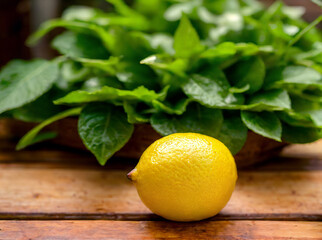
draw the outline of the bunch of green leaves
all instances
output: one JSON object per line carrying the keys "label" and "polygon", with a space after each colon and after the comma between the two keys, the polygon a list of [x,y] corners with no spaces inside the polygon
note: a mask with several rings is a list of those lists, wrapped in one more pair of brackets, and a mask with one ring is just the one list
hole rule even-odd
{"label": "bunch of green leaves", "polygon": [[0,114],[25,121],[42,122],[22,138],[16,148],[21,149],[36,142],[55,137],[55,132],[39,133],[45,126],[66,117],[78,116],[78,129],[81,139],[102,165],[131,138],[135,124],[150,123],[154,129],[163,136],[178,132],[195,132],[205,134],[221,140],[235,154],[243,147],[249,130],[268,138],[294,143],[307,143],[321,138],[322,118],[322,43],[321,31],[314,27],[321,21],[321,16],[310,24],[301,20],[303,8],[285,6],[278,1],[268,8],[254,0],[192,0],[188,1],[136,0],[130,7],[121,0],[106,0],[114,6],[115,11],[106,13],[100,10],[82,6],[74,6],[66,10],[60,19],[54,19],[44,23],[28,40],[28,44],[33,44],[54,28],[63,28],[67,30],[52,40],[52,47],[62,55],[52,60],[13,61],[3,68],[0,74]]}

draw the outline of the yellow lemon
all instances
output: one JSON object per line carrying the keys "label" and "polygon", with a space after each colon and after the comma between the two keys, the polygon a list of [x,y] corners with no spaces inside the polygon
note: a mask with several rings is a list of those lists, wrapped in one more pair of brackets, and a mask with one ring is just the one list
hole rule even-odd
{"label": "yellow lemon", "polygon": [[230,152],[224,144],[214,138],[200,134],[192,133],[177,133],[165,137],[158,140],[148,147],[141,157],[135,169],[134,169],[127,175],[134,183],[137,189],[139,195],[144,204],[153,212],[167,219],[177,221],[196,221],[211,217],[217,214],[228,202],[234,189],[237,178],[237,172],[234,159]]}

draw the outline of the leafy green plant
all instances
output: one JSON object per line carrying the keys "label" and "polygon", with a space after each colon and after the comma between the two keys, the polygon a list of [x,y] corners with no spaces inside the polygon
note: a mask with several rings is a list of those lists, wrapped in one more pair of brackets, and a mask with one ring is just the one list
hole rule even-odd
{"label": "leafy green plant", "polygon": [[179,132],[197,132],[213,136],[224,142],[235,155],[242,147],[246,141],[248,129],[268,138],[295,143],[304,143],[318,140],[322,135],[322,34],[315,26],[321,21],[322,15],[310,24],[301,20],[303,8],[285,6],[278,1],[268,8],[254,0],[192,0],[188,1],[160,0],[136,0],[131,7],[120,0],[108,0],[114,7],[115,11],[107,13],[100,10],[82,6],[69,7],[60,18],[46,22],[28,39],[28,44],[34,44],[52,29],[59,27],[67,30],[53,40],[52,47],[62,55],[52,60],[13,61],[3,68],[0,74],[0,114],[26,121],[42,123],[25,135],[17,145],[18,150],[36,142],[55,137],[55,133],[39,133],[46,125],[66,117],[79,116],[78,129],[81,139],[102,165],[130,139],[135,124],[150,123],[155,130],[163,135]]}

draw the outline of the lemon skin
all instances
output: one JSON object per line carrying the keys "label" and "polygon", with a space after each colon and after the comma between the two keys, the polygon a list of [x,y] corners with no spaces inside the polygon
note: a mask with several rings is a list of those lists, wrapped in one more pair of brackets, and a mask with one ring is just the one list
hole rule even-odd
{"label": "lemon skin", "polygon": [[135,169],[130,172],[128,176],[134,183],[137,189],[139,195],[144,204],[154,213],[170,220],[177,221],[196,221],[208,218],[217,214],[228,202],[234,189],[237,178],[237,172],[234,159],[227,147],[219,141],[211,137],[200,134],[192,133],[176,133],[160,139],[148,147],[141,157]]}

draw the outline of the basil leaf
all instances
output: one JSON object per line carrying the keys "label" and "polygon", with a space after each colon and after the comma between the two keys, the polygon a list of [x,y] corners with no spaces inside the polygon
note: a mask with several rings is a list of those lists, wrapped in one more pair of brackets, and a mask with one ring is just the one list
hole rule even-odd
{"label": "basil leaf", "polygon": [[76,32],[84,34],[92,34],[100,38],[106,48],[110,51],[114,49],[115,42],[115,38],[107,31],[102,27],[96,24],[88,22],[74,21],[69,21],[62,19],[54,19],[46,22],[41,25],[38,31],[34,33],[27,39],[27,43],[28,45],[32,45],[36,44],[39,40],[49,32],[56,28],[61,27],[63,27]]}
{"label": "basil leaf", "polygon": [[186,76],[185,72],[187,69],[188,65],[188,61],[185,59],[175,59],[172,57],[167,55],[161,54],[163,55],[153,55],[141,60],[140,64],[145,64],[150,66],[155,69],[157,69],[164,70],[179,76],[184,77]]}
{"label": "basil leaf", "polygon": [[113,25],[118,25],[127,27],[138,30],[146,30],[150,28],[150,24],[143,16],[139,16],[139,14],[124,15],[122,16],[111,13],[106,13],[98,9],[95,9],[84,6],[71,6],[64,11],[62,18],[69,21],[80,21],[94,23],[98,25],[106,27]]}
{"label": "basil leaf", "polygon": [[86,68],[95,68],[103,71],[109,74],[110,75],[115,75],[117,71],[117,68],[119,64],[119,57],[111,56],[110,58],[105,60],[97,59],[76,58],[74,60],[80,63]]}
{"label": "basil leaf", "polygon": [[248,85],[249,89],[245,93],[252,94],[260,90],[264,82],[265,72],[265,67],[264,63],[261,58],[257,56],[253,56],[245,60],[240,61],[227,70],[228,76],[229,81],[231,82],[233,86],[238,88],[242,88]]}
{"label": "basil leaf", "polygon": [[111,28],[110,32],[113,33],[113,40],[114,40],[112,48],[108,48],[113,56],[122,56],[122,59],[133,63],[137,63],[144,58],[152,55],[155,51],[151,48],[147,34],[137,31],[127,31],[123,28],[117,27],[113,27],[115,28]]}
{"label": "basil leaf", "polygon": [[119,80],[114,77],[110,77],[96,76],[98,77],[93,77],[85,81],[81,88],[81,90],[83,90],[89,92],[94,92],[99,90],[104,86],[108,86],[114,88],[121,89],[123,88],[122,83],[118,81]]}
{"label": "basil leaf", "polygon": [[61,64],[61,70],[60,68],[62,78],[68,82],[69,83],[73,83],[83,81],[87,78],[90,73],[90,69],[88,68],[83,67],[80,63],[73,61],[66,61]]}
{"label": "basil leaf", "polygon": [[96,9],[86,6],[69,6],[62,14],[62,19],[69,21],[75,21],[73,20],[88,22],[93,22],[97,23],[101,22],[102,24],[102,18],[107,15],[107,14],[102,11],[98,9]]}
{"label": "basil leaf", "polygon": [[277,117],[273,112],[257,112],[241,111],[241,118],[244,123],[248,128],[256,133],[261,135],[265,137],[273,139],[277,141],[281,141],[282,128],[280,120]]}
{"label": "basil leaf", "polygon": [[185,1],[179,2],[181,3],[171,5],[165,12],[164,14],[164,18],[169,21],[175,21],[180,20],[181,17],[182,19],[183,13],[188,14],[192,13],[193,10],[197,8],[196,7],[200,5],[200,1],[196,0],[198,1],[189,1],[183,2]]}
{"label": "basil leaf", "polygon": [[73,58],[79,58],[100,59],[104,59],[108,58],[109,54],[108,52],[102,43],[101,40],[94,36],[84,34],[69,32],[65,32],[53,39],[52,46],[60,53],[66,55]]}
{"label": "basil leaf", "polygon": [[142,17],[143,19],[143,16],[138,12],[131,8],[122,0],[105,0],[110,3],[114,6],[116,11],[121,15],[126,16],[131,16],[139,18]]}
{"label": "basil leaf", "polygon": [[222,127],[217,138],[219,140],[225,144],[229,149],[233,155],[238,153],[244,145],[246,141],[247,137],[248,130],[246,126],[243,123],[239,116],[232,116],[230,117],[225,117],[223,122]]}
{"label": "basil leaf", "polygon": [[290,47],[295,44],[306,34],[322,21],[322,15],[321,15],[318,17],[313,21],[309,24],[303,29],[299,32],[298,33],[295,37],[290,40],[288,44],[288,47]]}
{"label": "basil leaf", "polygon": [[173,133],[177,133],[192,132],[199,133],[214,137],[218,136],[223,120],[222,112],[218,109],[211,109],[201,106],[197,104],[191,104],[183,114],[179,116],[168,115],[164,113],[157,113],[152,116],[151,120],[151,124],[154,129],[162,135],[168,135]]}
{"label": "basil leaf", "polygon": [[294,110],[294,112],[310,118],[313,123],[314,123],[316,127],[322,127],[322,103],[316,102],[314,102],[300,98],[301,97],[292,96],[292,106]]}
{"label": "basil leaf", "polygon": [[291,101],[287,91],[280,89],[276,89],[272,90],[260,92],[259,92],[251,96],[248,101],[248,105],[241,106],[241,109],[246,110],[259,111],[268,110],[272,111],[272,110],[276,111],[288,109],[291,109]]}
{"label": "basil leaf", "polygon": [[119,67],[119,68],[116,74],[117,79],[124,84],[125,88],[131,90],[139,87],[143,85],[144,86],[149,89],[155,89],[157,83],[155,79],[157,79],[157,78],[153,72],[149,67],[135,63],[131,64],[127,63],[117,67]]}
{"label": "basil leaf", "polygon": [[20,107],[35,100],[37,98],[49,90],[49,89],[57,78],[58,76],[58,67],[56,62],[51,62],[44,60],[35,60],[28,62],[21,60],[13,60],[8,65],[3,68],[0,74],[0,113],[16,108]]}
{"label": "basil leaf", "polygon": [[54,105],[53,102],[54,98],[55,99],[62,94],[61,93],[54,89],[52,89],[34,101],[22,107],[11,110],[10,113],[11,113],[13,118],[23,121],[28,122],[41,122],[57,114],[63,110],[65,110],[60,106]]}
{"label": "basil leaf", "polygon": [[219,44],[212,48],[210,48],[203,52],[200,56],[200,58],[206,58],[210,59],[215,58],[220,58],[229,57],[234,55],[238,52],[237,51],[235,43],[230,42],[226,42]]}
{"label": "basil leaf", "polygon": [[89,92],[81,90],[77,90],[72,92],[68,94],[64,97],[53,102],[56,104],[68,104],[85,103],[99,101],[130,100],[139,100],[145,102],[150,102],[155,99],[159,99],[160,95],[153,91],[149,90],[142,86],[131,91],[129,90],[122,90],[106,86],[103,86],[100,90]]}
{"label": "basil leaf", "polygon": [[291,126],[287,124],[283,124],[283,130],[282,137],[283,141],[285,141],[291,143],[308,143],[313,142],[322,138],[322,129],[305,127]]}
{"label": "basil leaf", "polygon": [[128,123],[126,114],[119,108],[115,107],[111,105],[100,103],[96,103],[94,104],[90,104],[85,107],[81,113],[78,124],[78,131],[81,138],[85,146],[94,154],[98,161],[101,165],[105,165],[106,161],[117,151],[121,149],[127,142],[130,138],[132,134],[134,129],[133,125]]}
{"label": "basil leaf", "polygon": [[244,87],[240,88],[235,87],[231,87],[229,90],[229,92],[234,93],[243,93],[247,91],[250,87],[249,85],[245,85]]}
{"label": "basil leaf", "polygon": [[243,104],[243,98],[241,94],[233,94],[229,92],[230,86],[223,72],[218,68],[215,67],[210,70],[197,74],[192,75],[182,87],[185,94],[194,100],[205,106],[210,107],[228,107],[234,105]]}
{"label": "basil leaf", "polygon": [[125,111],[127,115],[127,119],[129,123],[133,124],[140,123],[145,123],[149,122],[149,117],[147,117],[140,113],[136,110],[136,104],[132,104],[129,102],[128,101],[124,101],[123,106]]}
{"label": "basil leaf", "polygon": [[291,112],[278,112],[277,115],[281,120],[289,125],[293,126],[306,127],[311,127],[315,128],[316,127],[309,116],[303,114],[297,113],[293,111],[289,111]]}
{"label": "basil leaf", "polygon": [[[322,84],[321,79],[322,81],[322,75],[313,69],[307,67],[301,66],[287,66],[283,71],[282,76],[284,78],[279,81],[275,82],[274,86],[278,87],[288,83],[293,84],[314,84],[318,83]],[[306,79],[305,80],[305,81],[302,80]]]}
{"label": "basil leaf", "polygon": [[17,150],[20,150],[34,143],[39,141],[40,139],[43,140],[50,138],[53,138],[55,135],[52,133],[45,133],[47,134],[40,136],[42,137],[37,137],[38,133],[45,127],[56,121],[60,120],[64,118],[72,116],[79,115],[81,111],[81,108],[73,108],[60,113],[44,121],[34,128],[27,133],[18,143],[16,147]]}
{"label": "basil leaf", "polygon": [[155,33],[157,34],[148,35],[148,40],[152,49],[156,50],[158,52],[166,53],[174,56],[175,52],[173,48],[173,44],[174,40],[172,36],[167,34],[161,33]]}
{"label": "basil leaf", "polygon": [[321,74],[314,69],[302,66],[288,66],[283,69],[276,69],[270,72],[270,76],[268,76],[266,88],[283,88],[292,93],[299,95],[306,89],[317,89],[322,91],[322,79]]}
{"label": "basil leaf", "polygon": [[196,31],[192,25],[191,24],[187,16],[183,15],[180,22],[179,26],[176,31],[174,37],[174,49],[178,58],[188,58],[201,52],[204,48],[201,44],[200,41],[199,37]]}
{"label": "basil leaf", "polygon": [[164,113],[172,114],[181,115],[186,111],[188,104],[193,100],[189,99],[180,99],[177,103],[173,104],[168,103],[166,102],[162,102],[157,100],[153,100],[152,103],[153,106],[156,110],[166,112]]}

